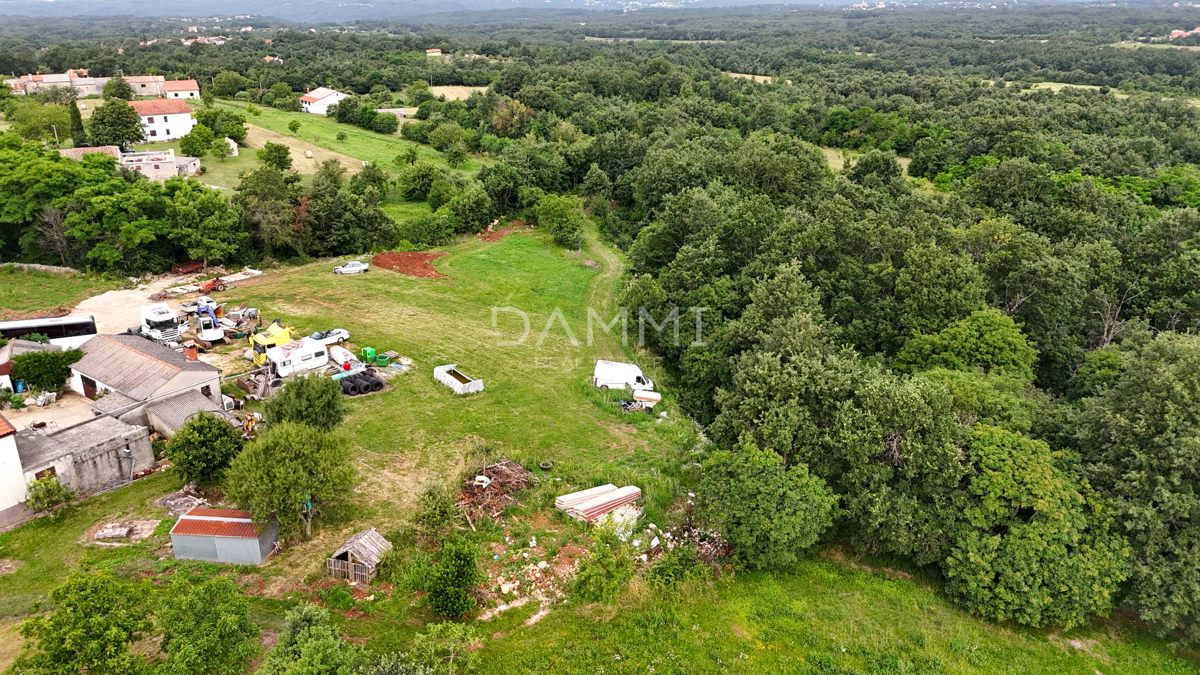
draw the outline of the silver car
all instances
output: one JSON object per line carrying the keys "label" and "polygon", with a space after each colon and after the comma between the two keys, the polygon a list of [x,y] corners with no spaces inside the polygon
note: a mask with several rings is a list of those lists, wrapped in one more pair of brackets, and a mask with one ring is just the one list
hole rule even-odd
{"label": "silver car", "polygon": [[366,273],[369,269],[369,264],[359,261],[354,261],[335,267],[333,270],[335,274],[349,274]]}

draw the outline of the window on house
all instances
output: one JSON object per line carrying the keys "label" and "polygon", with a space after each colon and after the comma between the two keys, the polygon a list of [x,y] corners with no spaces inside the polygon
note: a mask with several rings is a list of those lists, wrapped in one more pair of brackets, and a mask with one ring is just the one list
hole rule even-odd
{"label": "window on house", "polygon": [[202,395],[206,397],[211,397],[211,386],[205,385],[200,390]]}
{"label": "window on house", "polygon": [[154,120],[154,118],[153,117],[150,117],[146,118],[146,123],[151,124],[153,124]]}
{"label": "window on house", "polygon": [[156,130],[150,130],[150,136],[157,136],[157,134]]}
{"label": "window on house", "polygon": [[170,136],[170,131],[168,128],[165,132],[167,136]]}
{"label": "window on house", "polygon": [[55,467],[50,467],[42,471],[35,473],[35,479],[39,480],[46,477],[57,477],[57,471]]}

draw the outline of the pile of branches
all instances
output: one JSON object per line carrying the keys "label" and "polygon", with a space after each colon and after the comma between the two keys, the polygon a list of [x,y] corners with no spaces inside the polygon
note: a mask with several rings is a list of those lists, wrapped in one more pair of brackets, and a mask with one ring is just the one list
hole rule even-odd
{"label": "pile of branches", "polygon": [[[528,489],[531,474],[520,465],[508,460],[505,460],[483,468],[474,475],[465,480],[463,489],[460,493],[457,506],[465,512],[469,520],[477,520],[485,516],[498,520],[506,507],[520,504],[511,493]],[[475,476],[485,476],[491,481],[485,488],[475,483]]]}

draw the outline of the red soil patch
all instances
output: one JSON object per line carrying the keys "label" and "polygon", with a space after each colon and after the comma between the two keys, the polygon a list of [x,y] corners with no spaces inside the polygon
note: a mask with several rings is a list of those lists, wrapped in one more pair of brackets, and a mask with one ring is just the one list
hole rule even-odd
{"label": "red soil patch", "polygon": [[482,241],[492,242],[496,241],[513,232],[526,227],[525,221],[512,221],[509,226],[503,227],[494,230],[490,224],[487,230],[480,232],[478,236]]}
{"label": "red soil patch", "polygon": [[424,278],[438,278],[446,276],[440,273],[431,265],[432,261],[444,256],[446,252],[388,252],[376,256],[372,258],[371,264],[375,266],[389,269],[407,275]]}

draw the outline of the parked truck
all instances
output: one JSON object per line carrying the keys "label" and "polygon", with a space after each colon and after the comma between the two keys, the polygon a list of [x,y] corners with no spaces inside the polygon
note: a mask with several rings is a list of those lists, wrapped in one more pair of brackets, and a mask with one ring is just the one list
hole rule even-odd
{"label": "parked truck", "polygon": [[602,360],[598,360],[595,365],[593,377],[593,385],[603,390],[607,390],[611,388],[626,388],[632,391],[645,390],[654,390],[653,382],[643,374],[639,367],[633,364]]}
{"label": "parked truck", "polygon": [[285,327],[277,320],[269,325],[265,330],[250,336],[249,340],[253,351],[252,360],[259,368],[267,364],[267,351],[272,348],[288,344],[293,341],[294,337],[292,329]]}
{"label": "parked truck", "polygon": [[181,337],[181,317],[165,302],[141,306],[141,324],[138,330],[143,337],[163,344],[178,343]]}

